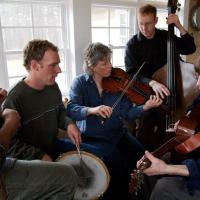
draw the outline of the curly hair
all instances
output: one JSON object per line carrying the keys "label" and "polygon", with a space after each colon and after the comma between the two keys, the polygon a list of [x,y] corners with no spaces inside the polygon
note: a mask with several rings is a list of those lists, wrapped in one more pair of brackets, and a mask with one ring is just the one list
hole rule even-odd
{"label": "curly hair", "polygon": [[35,60],[39,61],[42,60],[42,59],[44,55],[47,50],[52,50],[56,52],[58,52],[58,47],[53,44],[50,42],[46,40],[43,40],[36,39],[29,41],[29,42],[24,49],[23,54],[23,64],[27,70],[31,70],[30,69],[31,60]]}
{"label": "curly hair", "polygon": [[101,43],[97,42],[96,43],[92,43],[88,45],[84,52],[84,63],[83,65],[84,71],[90,74],[92,73],[91,67],[93,67],[100,61],[104,60],[104,59],[112,54],[112,50],[107,46]]}

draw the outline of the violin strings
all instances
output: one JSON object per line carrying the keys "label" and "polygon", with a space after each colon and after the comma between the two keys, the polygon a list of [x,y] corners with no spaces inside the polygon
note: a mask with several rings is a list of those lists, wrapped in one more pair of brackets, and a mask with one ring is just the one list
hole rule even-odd
{"label": "violin strings", "polygon": [[136,79],[137,76],[145,64],[147,62],[144,61],[138,70],[134,75],[131,80],[126,86],[116,101],[113,105],[112,108],[113,109],[116,107],[121,100],[124,95],[130,87],[135,79]]}

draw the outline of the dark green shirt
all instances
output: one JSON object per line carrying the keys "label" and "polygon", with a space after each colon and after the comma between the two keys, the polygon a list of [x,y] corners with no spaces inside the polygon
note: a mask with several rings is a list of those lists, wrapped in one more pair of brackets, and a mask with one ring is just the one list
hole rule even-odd
{"label": "dark green shirt", "polygon": [[47,86],[41,90],[37,90],[30,87],[22,80],[15,87],[11,89],[5,102],[2,108],[10,108],[18,111],[20,115],[21,119],[21,126],[13,139],[11,147],[8,152],[11,156],[20,159],[24,159],[28,160],[41,158],[44,154],[46,152],[52,149],[55,141],[58,135],[58,129],[60,128],[66,130],[69,123],[72,123],[72,120],[66,116],[65,108],[62,101],[62,97],[61,93],[57,84],[51,86]]}

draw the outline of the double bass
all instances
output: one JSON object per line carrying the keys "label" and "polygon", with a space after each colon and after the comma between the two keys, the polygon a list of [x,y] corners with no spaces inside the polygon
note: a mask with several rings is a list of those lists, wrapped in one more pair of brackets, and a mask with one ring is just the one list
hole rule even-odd
{"label": "double bass", "polygon": [[[167,50],[167,64],[156,72],[153,74],[152,78],[162,83],[168,87],[172,96],[167,97],[167,104],[169,108],[172,112],[172,116],[166,116],[166,129],[173,124],[184,115],[187,108],[192,102],[200,93],[196,86],[196,75],[195,69],[193,64],[182,61],[176,49],[174,29],[174,24],[170,24],[168,27]],[[168,0],[168,14],[174,13],[180,9],[180,3],[176,0]]]}
{"label": "double bass", "polygon": [[[174,24],[170,24],[169,26],[168,24],[168,29],[167,48],[167,86],[170,91],[171,95],[168,97],[167,98],[167,103],[170,109],[174,113],[170,116],[166,116],[166,127],[169,127],[170,124],[174,124],[175,122],[175,117],[177,102],[177,93],[178,91],[182,91],[182,88],[179,88],[179,90],[176,86],[177,78],[180,71],[180,66],[178,63],[176,49],[174,38]],[[169,0],[168,3],[168,14],[170,14],[175,13],[178,6],[178,1],[176,0]]]}
{"label": "double bass", "polygon": [[[172,110],[172,114],[166,116],[166,129],[168,129],[171,125],[175,124],[176,120],[181,118],[176,116],[178,108],[177,104],[181,106],[183,102],[181,98],[184,96],[183,92],[183,81],[182,77],[183,73],[181,70],[179,56],[176,51],[176,48],[174,40],[174,24],[170,24],[168,27],[167,53],[167,66],[165,69],[166,84],[170,91],[172,95],[167,98],[167,104],[170,110]],[[180,121],[175,135],[169,140],[153,152],[153,156],[159,157],[167,152],[172,150],[175,148],[177,152],[184,153],[189,153],[200,146],[200,132],[194,135],[197,124],[199,124],[200,112],[200,104],[190,116],[184,116]],[[136,192],[141,186],[137,184],[137,181],[142,182],[142,171],[150,166],[151,162],[147,159],[145,157],[140,166],[135,170],[131,180],[130,187],[130,192]],[[175,13],[179,5],[178,1],[172,0],[168,0],[168,8],[169,14]],[[188,125],[194,126],[189,128],[188,129]],[[195,72],[194,67],[193,68],[193,72]],[[194,77],[194,84],[196,81]]]}

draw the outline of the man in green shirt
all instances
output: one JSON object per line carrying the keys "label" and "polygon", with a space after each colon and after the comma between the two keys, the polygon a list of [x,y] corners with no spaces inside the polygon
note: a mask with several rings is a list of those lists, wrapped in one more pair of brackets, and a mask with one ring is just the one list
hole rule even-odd
{"label": "man in green shirt", "polygon": [[[12,158],[6,156],[6,151],[9,147],[11,140],[17,129],[20,125],[20,117],[17,111],[9,109],[5,109],[0,115],[0,199],[5,200],[5,199],[16,200],[48,199],[51,200],[55,199],[64,200],[72,200],[78,183],[78,178],[74,169],[71,167],[64,164],[52,162],[46,162],[38,160],[30,161],[19,160]],[[0,88],[0,106],[6,95],[6,91]]]}
{"label": "man in green shirt", "polygon": [[[17,83],[10,91],[4,103],[3,108],[9,108],[18,111],[21,118],[21,125],[17,132],[13,138],[8,154],[12,157],[25,160],[42,159],[40,160],[52,161],[56,159],[59,155],[67,151],[76,150],[76,146],[80,146],[81,150],[89,151],[100,157],[101,156],[97,148],[91,145],[81,144],[81,137],[80,132],[73,121],[68,116],[67,118],[64,105],[62,101],[62,96],[58,86],[55,80],[57,75],[61,72],[60,65],[59,67],[60,60],[57,46],[46,40],[31,40],[24,49],[24,65],[28,73],[26,77]],[[66,135],[69,139],[64,139],[62,140],[58,138],[58,132],[60,128],[65,131]]]}

